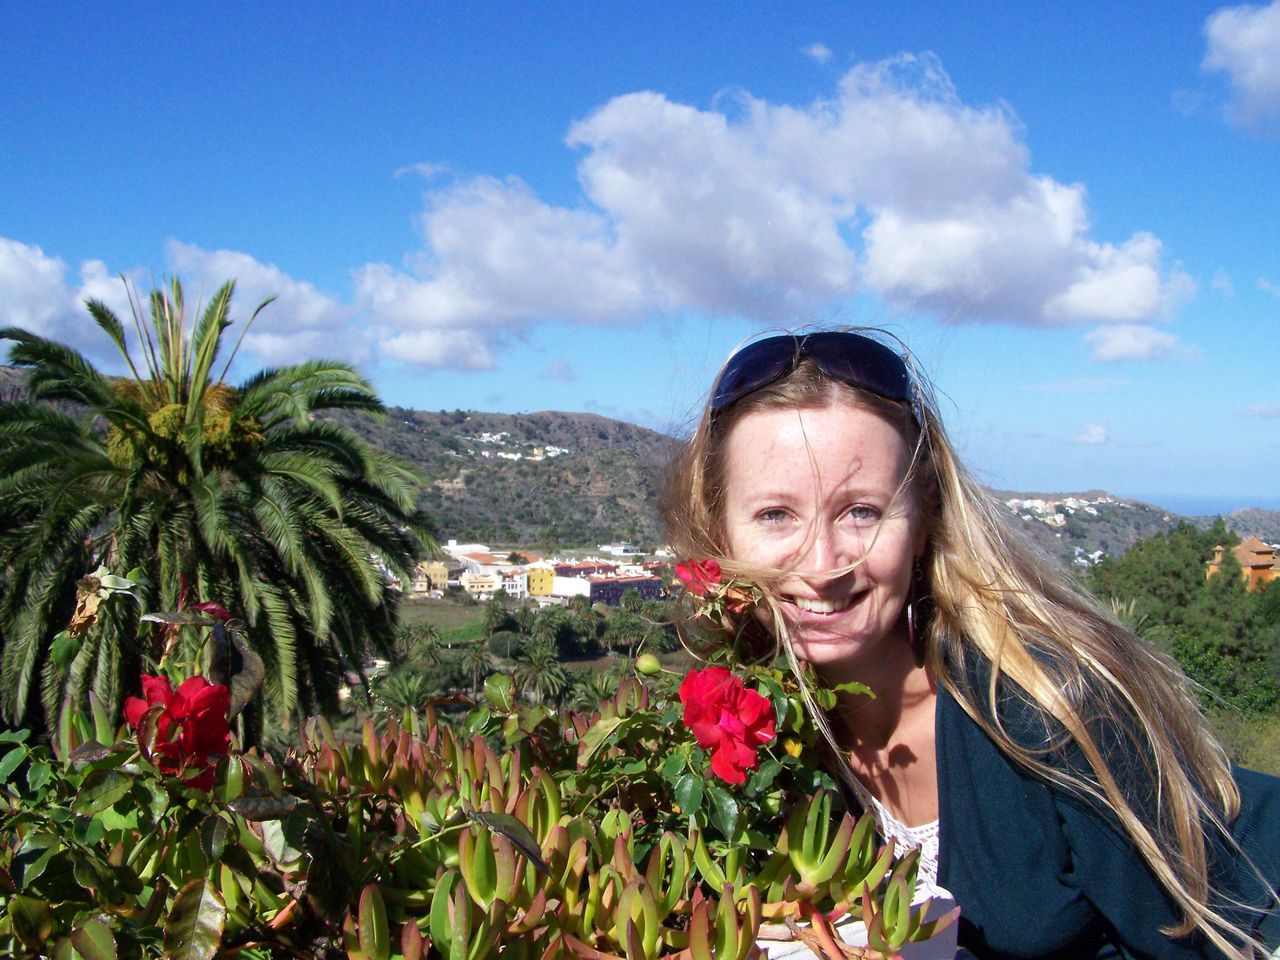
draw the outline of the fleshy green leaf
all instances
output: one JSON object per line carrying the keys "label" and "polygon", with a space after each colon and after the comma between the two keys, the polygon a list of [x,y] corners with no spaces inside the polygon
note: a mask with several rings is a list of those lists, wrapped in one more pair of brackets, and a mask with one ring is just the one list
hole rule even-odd
{"label": "fleshy green leaf", "polygon": [[389,956],[389,936],[386,909],[379,887],[372,883],[367,885],[361,893],[358,909],[358,936],[360,949],[372,960],[386,960]]}

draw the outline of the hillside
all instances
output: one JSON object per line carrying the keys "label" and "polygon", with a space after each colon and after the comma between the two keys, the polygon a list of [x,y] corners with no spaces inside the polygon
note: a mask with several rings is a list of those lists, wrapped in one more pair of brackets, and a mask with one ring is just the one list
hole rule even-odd
{"label": "hillside", "polygon": [[663,470],[678,446],[675,440],[651,430],[589,413],[543,412],[513,415],[462,411],[430,413],[393,407],[382,424],[363,418],[344,418],[344,422],[371,443],[411,462],[427,480],[421,500],[440,536],[495,543],[551,546],[596,544],[622,539],[652,546],[662,540],[655,504]]}
{"label": "hillside", "polygon": [[[382,420],[343,415],[340,420],[372,444],[410,462],[426,479],[420,501],[438,535],[499,545],[583,546],[623,539],[646,545],[658,545],[662,537],[656,510],[657,492],[664,469],[679,445],[673,438],[638,426],[588,413],[549,412],[504,414],[457,410],[429,412],[393,407]],[[1119,499],[1097,490],[1080,493],[991,492],[1017,519],[1016,524],[1040,549],[1070,565],[1083,567],[1102,555],[1121,555],[1134,541],[1171,529],[1185,519],[1207,529],[1215,517],[1184,517],[1141,501]],[[1255,535],[1270,543],[1280,542],[1280,511],[1249,509],[1227,515],[1227,525],[1242,536]],[[0,366],[0,405],[24,396],[22,371]]]}

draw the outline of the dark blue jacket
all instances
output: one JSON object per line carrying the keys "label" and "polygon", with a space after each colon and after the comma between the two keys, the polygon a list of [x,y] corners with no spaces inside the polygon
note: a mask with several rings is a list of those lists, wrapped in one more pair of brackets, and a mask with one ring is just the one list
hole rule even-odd
{"label": "dark blue jacket", "polygon": [[[936,716],[940,832],[939,883],[954,895],[962,910],[959,944],[980,957],[1151,957],[1177,959],[1218,955],[1200,935],[1171,940],[1159,928],[1175,926],[1180,916],[1116,821],[1095,806],[1033,776],[1007,757],[940,684]],[[1231,827],[1234,837],[1275,890],[1280,890],[1280,779],[1237,768],[1243,810]],[[1258,905],[1267,902],[1267,892],[1220,839],[1210,845],[1216,887],[1229,896]],[[1272,951],[1280,944],[1280,914],[1274,911],[1232,914],[1256,932]],[[1026,742],[1010,725],[1024,724],[1025,735],[1026,710],[1020,716],[1000,717],[1019,742]]]}

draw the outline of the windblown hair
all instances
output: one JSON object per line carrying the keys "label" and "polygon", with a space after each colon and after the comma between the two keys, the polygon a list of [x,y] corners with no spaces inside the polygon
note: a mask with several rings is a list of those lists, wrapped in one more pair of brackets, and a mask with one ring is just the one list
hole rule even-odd
{"label": "windblown hair", "polygon": [[[1102,606],[1016,532],[955,455],[928,391],[916,375],[916,409],[828,378],[812,360],[802,359],[793,372],[714,415],[708,406],[695,432],[670,467],[660,509],[678,557],[717,557],[728,575],[754,577],[764,590],[775,650],[797,665],[771,586],[783,572],[756,570],[728,558],[722,513],[726,490],[725,442],[736,422],[756,410],[821,408],[836,402],[871,410],[893,423],[915,454],[898,496],[924,512],[929,544],[922,565],[934,612],[924,632],[924,657],[929,670],[1008,757],[1035,775],[1110,811],[1182,914],[1182,923],[1162,932],[1176,937],[1198,931],[1228,956],[1252,957],[1261,946],[1223,914],[1227,904],[1209,882],[1211,866],[1206,834],[1218,834],[1234,850],[1227,826],[1239,812],[1240,796],[1226,756],[1179,668],[1112,618]],[[1024,723],[1006,725],[1012,695],[1018,716],[1030,716],[1043,735],[1032,743]],[[828,724],[807,692],[805,698],[829,744],[835,748]],[[738,644],[758,626],[725,638]]]}

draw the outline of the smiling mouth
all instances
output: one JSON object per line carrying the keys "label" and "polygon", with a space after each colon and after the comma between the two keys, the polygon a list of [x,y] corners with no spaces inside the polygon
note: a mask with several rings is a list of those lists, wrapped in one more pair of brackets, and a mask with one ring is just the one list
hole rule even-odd
{"label": "smiling mouth", "polygon": [[813,599],[798,597],[789,597],[788,600],[802,610],[809,612],[823,614],[830,614],[839,612],[850,606],[852,602],[852,595],[836,599]]}

